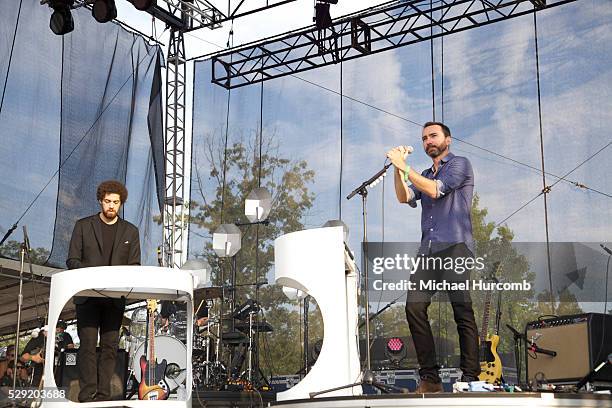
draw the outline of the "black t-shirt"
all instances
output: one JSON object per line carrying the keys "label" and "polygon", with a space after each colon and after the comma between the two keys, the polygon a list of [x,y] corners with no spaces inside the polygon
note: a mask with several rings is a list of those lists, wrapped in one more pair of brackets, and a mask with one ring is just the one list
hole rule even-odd
{"label": "black t-shirt", "polygon": [[59,350],[63,350],[66,349],[69,344],[73,344],[74,343],[72,338],[70,334],[65,331],[61,333],[56,333],[56,346]]}
{"label": "black t-shirt", "polygon": [[45,351],[45,343],[46,337],[41,333],[39,333],[38,337],[30,339],[22,351],[22,356],[24,353],[33,354],[37,354],[42,351],[43,355]]}
{"label": "black t-shirt", "polygon": [[117,221],[113,224],[107,224],[98,217],[99,221],[102,226],[103,252],[103,258],[105,261],[105,265],[110,266],[111,262],[113,246],[117,229]]}
{"label": "black t-shirt", "polygon": [[[45,343],[46,337],[41,333],[35,338],[31,338],[23,349],[22,354],[27,353],[31,355],[35,355],[40,353],[45,359],[47,361],[45,354]],[[32,386],[38,386],[43,373],[44,364],[40,364],[30,361],[30,364],[32,364],[33,370],[33,379]],[[52,355],[50,361],[53,361],[53,357]]]}

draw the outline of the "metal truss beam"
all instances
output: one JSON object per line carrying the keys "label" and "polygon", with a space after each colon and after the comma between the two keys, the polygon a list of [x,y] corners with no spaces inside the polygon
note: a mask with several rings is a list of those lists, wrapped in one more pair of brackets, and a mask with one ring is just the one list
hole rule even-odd
{"label": "metal truss beam", "polygon": [[185,119],[186,95],[185,90],[186,66],[183,31],[172,29],[170,35],[169,46],[167,60],[166,99],[165,173],[164,234],[163,256],[166,267],[180,267],[186,259],[186,254],[183,250],[183,239],[187,229],[187,210],[184,205],[185,189]]}
{"label": "metal truss beam", "polygon": [[158,3],[164,4],[165,8],[158,5],[148,10],[147,12],[175,29],[179,29],[183,31],[190,31],[202,28],[208,28],[213,29],[221,27],[222,23],[296,1],[297,0],[228,0],[227,9],[225,12],[216,7],[208,0],[159,0]]}
{"label": "metal truss beam", "polygon": [[577,0],[442,0],[432,2],[428,0],[404,0],[391,2],[336,20],[329,29],[319,30],[313,26],[290,33],[215,54],[212,58],[212,82],[227,89],[239,87],[305,71],[348,60],[455,33],[539,11],[572,2]]}

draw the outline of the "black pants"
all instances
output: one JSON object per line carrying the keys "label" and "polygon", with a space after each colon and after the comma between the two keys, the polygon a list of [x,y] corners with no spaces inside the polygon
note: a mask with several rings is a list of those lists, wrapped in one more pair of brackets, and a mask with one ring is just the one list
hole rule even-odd
{"label": "black pants", "polygon": [[[87,402],[95,400],[109,400],[111,396],[111,378],[114,372],[119,338],[119,329],[122,321],[124,310],[124,303],[117,299],[105,298],[88,298],[87,302],[76,305],[78,334],[80,341],[80,345],[78,353],[79,383],[80,383],[79,402]],[[98,362],[96,351],[99,330],[100,336],[100,357]]]}
{"label": "black pants", "polygon": [[[450,282],[463,282],[469,278],[469,270],[459,274],[454,271],[445,270],[434,267],[425,269],[420,267],[411,278],[411,282],[415,282],[417,289],[409,291],[406,303],[406,316],[413,339],[420,368],[419,372],[420,376],[433,382],[440,382],[434,339],[427,312],[432,296],[437,292],[433,290],[419,290],[421,281],[426,281],[434,279],[439,282],[443,280]],[[464,376],[477,377],[480,373],[478,338],[478,330],[476,324],[470,295],[468,291],[448,291],[459,336],[460,350],[460,367]],[[443,259],[466,257],[474,257],[465,244],[458,244],[428,257],[438,257]]]}

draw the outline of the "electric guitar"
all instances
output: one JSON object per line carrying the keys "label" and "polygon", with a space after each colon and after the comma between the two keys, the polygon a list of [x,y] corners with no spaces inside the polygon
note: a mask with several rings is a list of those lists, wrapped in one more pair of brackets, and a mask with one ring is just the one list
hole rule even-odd
{"label": "electric guitar", "polygon": [[147,303],[148,317],[147,321],[148,337],[148,358],[144,355],[140,357],[141,379],[138,389],[138,396],[139,400],[164,400],[168,399],[169,393],[169,387],[165,379],[165,373],[167,365],[166,358],[159,363],[156,361],[154,343],[155,334],[154,332],[155,312],[157,308],[157,301],[153,299],[148,299]]}
{"label": "electric guitar", "polygon": [[[491,304],[492,290],[486,292],[483,314],[483,322],[479,340],[480,348],[480,360],[481,372],[479,376],[479,380],[492,384],[500,384],[502,380],[502,366],[500,358],[497,352],[497,348],[500,340],[499,331],[500,316],[499,303],[501,299],[501,291],[498,295],[498,308],[496,321],[495,334],[488,334],[489,313]],[[491,277],[491,281],[498,282],[496,277],[502,268],[501,262],[494,263],[494,271]]]}

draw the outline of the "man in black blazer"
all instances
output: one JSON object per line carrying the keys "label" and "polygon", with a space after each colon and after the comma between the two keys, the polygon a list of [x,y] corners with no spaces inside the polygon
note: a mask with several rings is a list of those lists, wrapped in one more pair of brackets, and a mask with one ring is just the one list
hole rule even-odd
{"label": "man in black blazer", "polygon": [[[97,190],[97,196],[101,209],[100,213],[78,220],[75,225],[70,242],[68,258],[66,263],[69,269],[73,269],[100,266],[129,265],[140,265],[140,251],[139,232],[136,226],[118,217],[119,208],[127,199],[127,189],[118,181],[110,180],[101,183]],[[110,381],[115,367],[115,362],[119,339],[119,331],[125,307],[125,298],[85,297],[75,297],[74,302],[76,306],[78,335],[80,340],[78,359],[80,389],[79,402],[102,401],[111,399]],[[100,358],[97,362],[96,349],[99,330],[100,334]]]}

